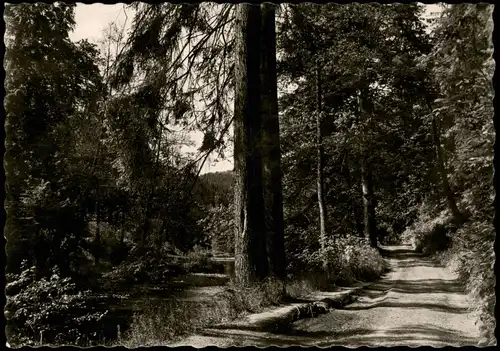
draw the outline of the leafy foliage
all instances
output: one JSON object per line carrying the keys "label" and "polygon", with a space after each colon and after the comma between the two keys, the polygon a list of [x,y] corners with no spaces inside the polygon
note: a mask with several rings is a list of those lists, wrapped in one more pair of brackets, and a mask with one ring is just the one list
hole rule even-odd
{"label": "leafy foliage", "polygon": [[90,291],[84,292],[79,291],[71,278],[62,278],[57,267],[53,267],[53,275],[48,279],[42,278],[38,280],[35,277],[35,267],[30,267],[22,272],[18,279],[7,284],[6,289],[8,297],[5,309],[6,317],[9,322],[9,339],[12,345],[34,345],[34,339],[44,344],[56,343],[61,344],[82,342],[84,338],[89,337],[99,329],[99,322],[106,316],[107,310],[97,307],[97,300],[90,295]]}

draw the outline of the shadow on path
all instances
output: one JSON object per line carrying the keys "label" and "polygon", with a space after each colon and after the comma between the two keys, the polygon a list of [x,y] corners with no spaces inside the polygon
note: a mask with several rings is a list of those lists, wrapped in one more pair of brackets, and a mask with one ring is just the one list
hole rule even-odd
{"label": "shadow on path", "polygon": [[[239,330],[227,330],[222,334],[228,338],[232,338],[234,346],[248,345],[263,346],[288,346],[292,345],[325,347],[334,345],[351,346],[376,345],[406,345],[413,342],[418,342],[419,344],[446,345],[476,345],[477,341],[473,338],[461,335],[459,332],[446,328],[437,327],[433,325],[420,324],[418,325],[406,325],[388,330],[381,334],[377,330],[362,328],[343,331],[312,331],[296,330],[290,331],[285,334],[259,333],[246,333]],[[208,337],[213,336],[219,337],[222,335],[218,332],[205,331],[203,335]]]}
{"label": "shadow on path", "polygon": [[[367,310],[375,308],[399,308],[411,310],[412,309],[426,309],[432,311],[449,313],[456,314],[463,314],[468,312],[468,309],[464,307],[459,307],[449,306],[444,304],[424,303],[414,302],[410,303],[406,303],[394,301],[382,301],[372,305],[354,306],[347,307],[346,310],[352,311],[356,311]],[[411,313],[411,311],[407,311],[407,313]]]}
{"label": "shadow on path", "polygon": [[372,284],[359,294],[361,295],[365,294],[372,298],[378,293],[385,293],[390,291],[405,294],[422,294],[445,293],[447,294],[460,293],[464,292],[459,281],[459,280],[429,279],[422,280],[420,279],[416,279],[412,280],[402,280],[380,281]]}

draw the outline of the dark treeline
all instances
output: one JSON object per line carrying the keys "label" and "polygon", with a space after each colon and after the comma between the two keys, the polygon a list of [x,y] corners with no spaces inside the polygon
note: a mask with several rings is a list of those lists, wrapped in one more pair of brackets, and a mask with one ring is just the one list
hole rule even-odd
{"label": "dark treeline", "polygon": [[[271,282],[280,297],[287,292],[286,285],[308,275],[330,284],[376,279],[384,270],[378,247],[388,244],[412,243],[419,252],[438,255],[445,263],[456,264],[466,289],[476,301],[484,337],[492,340],[494,327],[493,165],[492,5],[446,5],[429,27],[422,21],[422,6],[415,4],[282,5],[184,4],[129,4],[135,11],[129,34],[111,25],[99,46],[86,41],[72,42],[68,35],[75,26],[74,4],[34,4],[6,5],[6,102],[6,211],[8,319],[13,328],[9,338],[19,345],[45,339],[48,343],[75,342],[84,324],[90,326],[103,317],[94,311],[77,320],[62,316],[56,305],[75,311],[89,303],[92,294],[129,289],[132,285],[169,283],[177,275],[208,268],[210,255],[235,256],[235,286],[246,289]],[[199,174],[211,154],[233,152],[235,171]],[[185,133],[203,132],[203,140],[195,157],[179,151],[188,142]],[[187,257],[191,264],[179,264],[178,257]]]}

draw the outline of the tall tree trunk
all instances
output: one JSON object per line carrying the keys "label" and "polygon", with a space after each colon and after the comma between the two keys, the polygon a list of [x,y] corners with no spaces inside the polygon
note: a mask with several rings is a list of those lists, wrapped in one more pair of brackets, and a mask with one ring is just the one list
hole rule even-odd
{"label": "tall tree trunk", "polygon": [[[325,203],[324,192],[324,150],[322,138],[322,118],[323,114],[322,107],[322,92],[321,71],[320,66],[318,61],[316,69],[317,100],[316,126],[317,152],[317,189],[319,212],[320,236],[320,245],[322,250],[325,250],[326,246],[327,232],[326,225],[327,227],[327,211]],[[326,270],[328,266],[328,260],[326,256],[323,256],[323,268]]]}
{"label": "tall tree trunk", "polygon": [[[438,129],[436,120],[434,114],[432,117],[432,127],[433,137],[436,155],[436,165],[442,181],[442,191],[447,201],[448,206],[451,211],[454,218],[459,224],[463,223],[466,219],[464,215],[460,212],[456,204],[455,198],[453,193],[449,185],[448,179],[448,175],[444,164],[444,160],[441,147],[440,134]],[[430,104],[429,107],[430,110]]]}
{"label": "tall tree trunk", "polygon": [[[362,128],[362,150],[363,154],[361,158],[361,179],[363,203],[364,231],[366,240],[368,239],[372,247],[377,247],[377,229],[376,225],[375,202],[373,187],[372,170],[366,155],[368,149],[366,140],[367,129],[364,125]],[[364,106],[365,102],[364,91],[360,91],[358,95],[358,99],[359,117],[361,121],[367,116]]]}
{"label": "tall tree trunk", "polygon": [[268,266],[264,220],[262,186],[262,163],[260,149],[261,135],[260,98],[260,55],[256,54],[260,52],[260,5],[243,4],[236,5],[235,37],[236,41],[235,74],[234,143],[235,187],[235,276],[237,284],[244,286],[257,282],[265,278],[268,273]]}
{"label": "tall tree trunk", "polygon": [[281,160],[277,91],[276,52],[275,11],[275,5],[271,3],[261,4],[261,13],[262,29],[261,36],[262,40],[261,53],[261,105],[262,127],[262,154],[263,176],[263,190],[268,254],[270,274],[280,279],[285,279],[285,259],[284,236]]}

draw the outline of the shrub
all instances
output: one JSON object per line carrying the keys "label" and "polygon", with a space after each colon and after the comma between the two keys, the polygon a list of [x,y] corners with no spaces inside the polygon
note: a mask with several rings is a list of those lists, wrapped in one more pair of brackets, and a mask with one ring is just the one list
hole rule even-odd
{"label": "shrub", "polygon": [[402,236],[405,242],[411,243],[416,252],[426,255],[431,255],[439,251],[445,250],[450,246],[451,235],[455,232],[457,228],[453,223],[453,219],[448,211],[442,211],[436,218],[432,218],[431,215],[427,215],[423,216],[411,226],[406,229]]}
{"label": "shrub", "polygon": [[326,255],[328,260],[328,282],[331,284],[350,284],[359,281],[369,281],[377,278],[385,271],[385,262],[377,249],[370,247],[367,241],[363,238],[351,236],[348,237],[336,238],[328,243],[324,252],[320,250],[310,255],[310,259],[309,263],[315,268],[316,272],[321,271],[323,257]]}
{"label": "shrub", "polygon": [[8,340],[11,345],[34,345],[38,343],[51,344],[60,343],[75,344],[77,340],[90,339],[96,336],[99,323],[107,313],[107,309],[98,309],[89,291],[77,291],[76,285],[71,278],[61,278],[57,267],[53,267],[53,274],[49,279],[43,278],[36,280],[34,274],[36,268],[32,267],[23,271],[17,279],[6,285],[6,292],[8,296],[5,308],[5,315],[8,322]]}
{"label": "shrub", "polygon": [[172,278],[186,273],[186,271],[180,263],[176,262],[169,258],[165,257],[158,257],[154,255],[145,255],[132,261],[127,261],[122,263],[113,271],[104,276],[115,286],[129,286],[135,284],[156,284],[160,285],[169,282]]}
{"label": "shrub", "polygon": [[380,243],[384,245],[396,245],[400,243],[400,237],[396,231],[395,232],[392,226],[384,225],[386,226],[381,226],[377,228],[377,231]]}
{"label": "shrub", "polygon": [[261,283],[251,287],[247,288],[238,287],[231,282],[225,291],[234,296],[229,299],[236,303],[234,309],[238,311],[258,312],[265,307],[279,304],[284,295],[285,289],[284,283],[278,280],[268,278]]}

